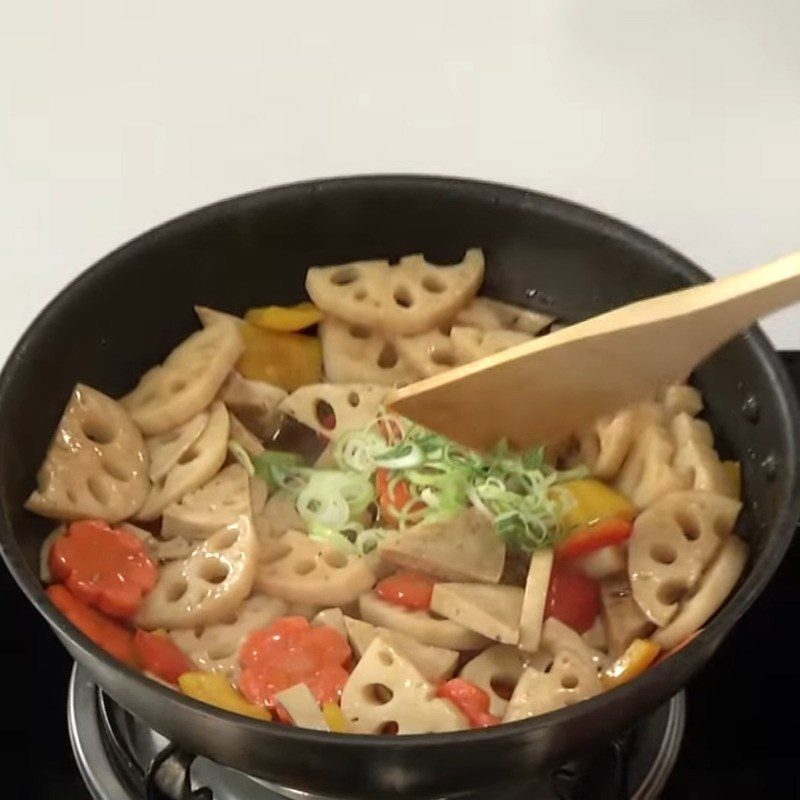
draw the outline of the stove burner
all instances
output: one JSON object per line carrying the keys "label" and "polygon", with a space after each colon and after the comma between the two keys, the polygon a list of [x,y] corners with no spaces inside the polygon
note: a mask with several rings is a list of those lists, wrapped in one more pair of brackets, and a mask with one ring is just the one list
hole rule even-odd
{"label": "stove burner", "polygon": [[[68,703],[69,732],[74,754],[83,778],[94,800],[324,800],[299,791],[278,787],[199,757],[195,758],[147,727],[101,692],[83,669],[76,665],[71,676]],[[581,759],[565,765],[552,774],[504,793],[494,800],[654,800],[659,797],[677,757],[685,722],[685,698],[682,692],[624,735]]]}

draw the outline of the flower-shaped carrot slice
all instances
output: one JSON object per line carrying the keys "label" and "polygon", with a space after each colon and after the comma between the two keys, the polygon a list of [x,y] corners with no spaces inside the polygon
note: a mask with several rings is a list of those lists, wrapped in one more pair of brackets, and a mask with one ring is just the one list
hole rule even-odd
{"label": "flower-shaped carrot slice", "polygon": [[66,534],[55,541],[50,554],[50,568],[55,580],[64,583],[73,595],[85,603],[94,606],[110,616],[118,618],[128,618],[138,611],[144,595],[152,589],[156,582],[158,573],[157,565],[149,555],[145,545],[129,531],[113,529],[104,522],[87,520],[72,523]]}
{"label": "flower-shaped carrot slice", "polygon": [[304,617],[281,617],[268,627],[253,632],[245,641],[240,651],[242,670],[239,683],[240,689],[249,701],[256,704],[275,706],[275,694],[300,683],[305,683],[320,703],[338,703],[342,689],[350,674],[345,667],[351,656],[351,649],[345,638],[338,631],[326,626],[312,627]]}

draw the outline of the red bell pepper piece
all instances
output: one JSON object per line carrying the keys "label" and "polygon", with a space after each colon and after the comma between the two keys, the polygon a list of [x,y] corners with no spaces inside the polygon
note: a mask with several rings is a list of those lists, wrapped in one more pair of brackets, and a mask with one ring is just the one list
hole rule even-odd
{"label": "red bell pepper piece", "polygon": [[633,530],[633,523],[627,520],[618,518],[608,518],[597,522],[596,524],[573,533],[555,547],[555,556],[562,559],[580,558],[605,547],[622,544],[630,538]]}
{"label": "red bell pepper piece", "polygon": [[559,561],[554,561],[546,603],[546,616],[556,618],[579,633],[583,633],[592,626],[600,610],[600,598],[599,583],[595,580]]}

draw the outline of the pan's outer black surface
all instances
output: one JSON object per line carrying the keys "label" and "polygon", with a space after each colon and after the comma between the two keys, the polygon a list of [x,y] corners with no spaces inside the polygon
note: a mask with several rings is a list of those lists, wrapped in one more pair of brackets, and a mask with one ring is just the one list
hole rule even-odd
{"label": "pan's outer black surface", "polygon": [[[691,644],[633,683],[574,707],[533,720],[479,732],[417,737],[335,736],[264,724],[215,710],[161,687],[113,661],[76,630],[50,605],[36,578],[37,551],[48,526],[21,509],[64,402],[76,379],[118,396],[196,325],[191,308],[197,302],[239,312],[252,304],[296,302],[303,296],[304,271],[309,265],[422,251],[435,260],[457,260],[468,246],[483,246],[487,256],[486,294],[523,305],[531,288],[565,307],[599,312],[631,300],[706,279],[704,274],[684,258],[640,232],[607,217],[560,200],[519,189],[464,180],[407,176],[379,176],[328,180],[281,187],[227,200],[177,219],[142,236],[100,261],[59,295],[25,333],[0,376],[0,482],[2,551],[13,575],[77,660],[84,664],[114,699],[187,749],[285,785],[346,797],[428,796],[518,780],[616,732],[673,694],[702,666],[770,578],[790,542],[798,510],[798,409],[783,368],[757,329],[729,344],[701,370],[697,380],[707,399],[707,413],[723,449],[743,462],[747,502],[741,528],[753,547],[747,576],[722,611]],[[761,409],[756,423],[743,418],[741,404],[752,394]],[[765,458],[775,463],[775,471],[760,467]]]}

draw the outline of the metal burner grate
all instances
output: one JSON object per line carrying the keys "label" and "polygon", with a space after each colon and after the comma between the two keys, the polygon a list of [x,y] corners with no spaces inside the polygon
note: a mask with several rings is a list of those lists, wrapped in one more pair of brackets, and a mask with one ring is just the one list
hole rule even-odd
{"label": "metal burner grate", "polygon": [[[81,668],[76,666],[71,679],[68,707],[70,737],[78,766],[94,800],[280,800],[320,800],[305,793],[275,786],[186,753],[143,724],[101,692]],[[581,759],[570,763],[535,782],[515,788],[494,800],[655,800],[661,792],[677,757],[685,722],[685,700],[682,692],[625,735]]]}

